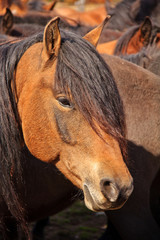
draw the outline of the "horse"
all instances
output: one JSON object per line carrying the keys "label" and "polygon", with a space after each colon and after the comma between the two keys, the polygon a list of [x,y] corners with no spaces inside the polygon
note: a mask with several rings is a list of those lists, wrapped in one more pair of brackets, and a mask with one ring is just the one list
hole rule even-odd
{"label": "horse", "polygon": [[[27,19],[23,17],[18,17],[18,21],[16,16],[14,16],[9,8],[7,8],[5,14],[1,16],[0,17],[0,23],[1,27],[0,29],[0,33],[4,35],[4,34],[13,37],[27,37],[45,30],[43,24],[41,24],[41,16],[39,13],[39,17],[38,19],[40,20],[39,24],[38,24],[34,22],[35,16],[33,19],[31,18],[27,24],[27,21],[26,21],[28,18]],[[65,19],[61,19],[60,23],[59,24],[60,27],[73,32],[80,35],[81,36],[85,35],[88,32],[94,28],[85,26],[81,25],[78,25],[74,26],[69,24]],[[42,23],[45,20],[46,21],[49,19],[51,19],[51,17],[46,15],[46,19],[44,18],[44,15],[42,15]],[[31,24],[32,19],[33,21]]]}
{"label": "horse", "polygon": [[10,8],[14,14],[21,16],[22,15],[27,14],[25,13],[29,10],[44,11],[48,12],[53,10],[57,2],[56,0],[48,4],[44,4],[43,2],[39,0],[39,1],[34,0],[32,1],[28,1],[28,4],[27,1],[15,0],[0,0],[0,9],[2,13],[4,13],[6,8]]}
{"label": "horse", "polygon": [[108,7],[108,3],[106,0],[106,6],[107,14],[111,15],[112,16],[111,20],[107,26],[111,29],[116,29],[122,31],[123,31],[130,27],[135,25],[136,24],[141,24],[144,20],[146,16],[150,16],[151,18],[156,19],[156,22],[158,22],[157,13],[159,16],[159,7],[158,0],[123,0],[119,2],[118,2],[114,8],[109,5]]}
{"label": "horse", "polygon": [[159,189],[160,179],[160,101],[160,77],[145,69],[120,58],[120,57],[109,55],[103,55],[103,57],[110,68],[114,77],[124,105],[126,119],[128,154],[128,160],[130,163],[129,168],[134,180],[134,189],[132,194],[126,203],[121,209],[114,211],[106,211],[106,214],[112,224],[112,228],[107,230],[101,239],[107,239],[109,230],[109,237],[113,234],[111,239],[118,240],[133,240],[138,239],[151,240],[156,240],[160,239],[160,210],[159,205],[160,193]]}
{"label": "horse", "polygon": [[[9,8],[7,8],[5,14],[1,16],[0,17],[0,23],[1,27],[0,29],[0,33],[5,34],[9,36],[16,37],[27,37],[40,32],[44,30],[44,25],[45,21],[47,23],[49,19],[52,20],[51,16],[38,13],[38,18],[35,18],[34,14],[33,12],[31,15],[27,15],[24,17],[20,17],[14,16]],[[59,24],[60,27],[69,31],[71,31],[82,36],[84,35],[93,29],[93,27],[86,26],[78,24],[73,26],[68,23],[68,19],[61,18],[61,20]],[[39,20],[39,24],[36,20],[35,22],[35,19]]]}
{"label": "horse", "polygon": [[159,40],[158,36],[160,32],[160,28],[153,24],[152,23],[149,17],[146,17],[143,23],[139,25],[134,26],[128,29],[119,39],[111,41],[112,42],[103,43],[98,45],[97,49],[100,53],[104,53],[112,55],[133,54],[139,52],[142,48],[147,46],[151,44],[156,41],[157,45],[159,45]]}
{"label": "horse", "polygon": [[146,17],[143,23],[139,26],[135,26],[131,28],[128,31],[128,32],[120,37],[118,41],[115,49],[114,52],[115,55],[124,54],[131,54],[135,53],[139,51],[144,47],[149,46],[147,45],[154,43],[156,40],[156,44],[159,45],[159,40],[160,28],[154,23],[152,23],[151,19],[148,17]]}
{"label": "horse", "polygon": [[108,28],[114,30],[112,29],[116,30],[123,31],[132,26],[136,24],[135,19],[137,12],[139,8],[139,0],[125,0],[118,2],[114,8],[108,8],[108,4],[106,0],[106,8],[107,14],[111,16],[111,18],[108,24]]}
{"label": "horse", "polygon": [[61,7],[55,8],[55,14],[58,16],[62,17],[66,17],[75,21],[82,25],[95,27],[96,26],[100,24],[106,18],[107,14],[105,7],[106,6],[101,6],[94,9],[85,11],[82,12],[74,9],[72,9],[68,7]]}
{"label": "horse", "polygon": [[140,7],[138,12],[135,18],[135,21],[138,22],[142,22],[146,16],[151,16],[153,13],[155,9],[158,5],[158,0],[141,0],[140,3]]}
{"label": "horse", "polygon": [[[0,212],[1,226],[6,237],[14,239],[11,229],[12,223],[19,223],[29,239],[27,222],[43,218],[60,210],[71,202],[70,198],[73,191],[73,185],[83,190],[85,206],[94,211],[103,211],[109,209],[118,209],[126,202],[133,190],[133,180],[128,170],[126,162],[125,118],[123,112],[123,106],[115,82],[109,69],[103,58],[99,55],[94,47],[97,43],[101,32],[106,21],[83,37],[66,32],[58,27],[59,20],[57,16],[47,24],[43,33],[9,43],[1,45],[0,50],[1,64],[0,69],[1,83],[1,95],[0,99],[1,113],[0,123],[1,129],[0,138],[1,147],[0,174],[1,181],[0,196]],[[71,183],[63,183],[64,179],[55,172],[55,166]],[[15,236],[17,235],[15,228]]]}
{"label": "horse", "polygon": [[119,240],[128,240],[143,239],[147,240],[151,239],[158,240],[160,237],[160,207],[159,203],[160,195],[159,187],[160,181],[160,155],[159,151],[160,141],[159,139],[160,133],[159,123],[160,119],[160,112],[159,108],[160,100],[159,96],[160,88],[160,78],[155,75],[159,75],[159,67],[160,49],[155,46],[151,46],[133,56],[128,54],[126,58],[143,67],[142,68],[126,61],[119,57],[103,55],[103,56],[110,68],[116,80],[117,85],[123,101],[126,117],[128,148],[128,158],[130,163],[129,168],[134,180],[134,189],[132,194],[124,206],[120,210],[112,211],[106,211],[107,219],[109,219],[108,226],[106,231],[100,240],[106,240],[110,239]]}

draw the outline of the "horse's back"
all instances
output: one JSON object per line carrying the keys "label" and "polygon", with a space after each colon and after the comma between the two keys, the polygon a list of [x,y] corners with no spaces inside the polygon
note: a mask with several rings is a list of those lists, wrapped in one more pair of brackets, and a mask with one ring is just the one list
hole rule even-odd
{"label": "horse's back", "polygon": [[160,92],[160,77],[136,65],[124,60],[114,56],[103,55],[104,59],[110,67],[114,76],[116,82],[121,96],[123,101],[126,115],[127,129],[128,139],[131,140],[136,141],[137,144],[142,145],[148,150],[156,155],[160,155]]}

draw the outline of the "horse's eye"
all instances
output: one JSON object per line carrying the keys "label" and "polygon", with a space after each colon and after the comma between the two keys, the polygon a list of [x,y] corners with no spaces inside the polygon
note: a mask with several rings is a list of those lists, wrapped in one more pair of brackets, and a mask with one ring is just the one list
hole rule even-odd
{"label": "horse's eye", "polygon": [[72,104],[67,98],[63,97],[59,97],[58,99],[57,97],[57,101],[64,107],[72,108]]}

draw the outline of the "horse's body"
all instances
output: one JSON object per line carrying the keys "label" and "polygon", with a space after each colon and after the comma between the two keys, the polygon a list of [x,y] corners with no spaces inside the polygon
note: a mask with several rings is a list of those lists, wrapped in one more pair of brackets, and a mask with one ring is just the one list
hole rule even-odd
{"label": "horse's body", "polygon": [[92,26],[93,27],[98,25],[106,18],[107,14],[106,10],[104,6],[100,7],[99,7],[92,10],[85,11],[83,12],[72,9],[68,7],[56,8],[55,11],[56,15],[62,17],[66,17],[73,20],[78,23],[82,25],[88,26]]}
{"label": "horse's body", "polygon": [[[110,67],[115,78],[121,96],[123,100],[126,117],[128,148],[128,155],[130,164],[129,168],[133,175],[135,186],[133,193],[123,208],[116,211],[107,211],[107,214],[112,223],[119,234],[119,238],[114,239],[133,240],[138,240],[142,239],[149,240],[156,240],[160,239],[160,229],[155,220],[159,221],[158,224],[160,225],[159,217],[160,177],[160,79],[159,77],[144,69],[117,57],[104,55],[104,59]],[[107,239],[106,235],[103,239]]]}
{"label": "horse's body", "polygon": [[[0,124],[1,128],[1,160],[0,164],[1,188],[1,222],[3,226],[11,216],[22,225],[23,229],[27,232],[26,221],[44,217],[60,210],[71,202],[70,197],[74,187],[69,183],[63,183],[62,176],[55,176],[53,167],[49,168],[50,165],[37,164],[38,160],[52,163],[75,185],[83,190],[85,203],[91,210],[99,211],[118,208],[122,206],[133,190],[132,178],[123,160],[125,156],[125,129],[123,107],[113,78],[104,61],[92,45],[97,43],[102,27],[102,25],[86,35],[84,39],[73,34],[68,35],[65,31],[59,31],[58,25],[59,19],[55,18],[45,28],[44,36],[40,34],[29,38],[5,44],[0,48],[1,68],[1,96],[0,100],[1,112]],[[67,189],[58,189],[65,184]],[[48,198],[43,194],[48,190]],[[55,206],[55,212],[52,206],[57,203],[61,203]],[[30,153],[24,153],[27,147]],[[57,177],[60,182],[55,184]],[[37,190],[44,191],[41,195]],[[65,196],[69,200],[63,200]]]}

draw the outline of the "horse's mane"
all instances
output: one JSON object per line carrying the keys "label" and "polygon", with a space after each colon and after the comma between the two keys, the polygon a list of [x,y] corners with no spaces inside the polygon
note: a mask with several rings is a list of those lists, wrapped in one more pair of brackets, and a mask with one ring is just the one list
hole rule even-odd
{"label": "horse's mane", "polygon": [[16,186],[19,181],[21,181],[22,172],[20,163],[21,147],[21,142],[22,136],[17,111],[15,100],[13,96],[11,86],[11,82],[13,79],[14,71],[16,67],[19,60],[25,51],[33,44],[39,40],[40,36],[38,36],[14,43],[9,42],[0,46],[0,60],[1,58],[0,67],[0,89],[1,93],[0,98],[0,106],[1,110],[0,121],[0,129],[1,127],[0,136],[0,175],[1,189],[1,193],[7,205],[9,210],[14,217],[20,222],[24,230],[27,232],[27,227],[24,218],[25,214],[20,200],[20,196],[17,195]]}
{"label": "horse's mane", "polygon": [[[129,28],[118,40],[114,51],[114,55],[121,55],[122,53],[122,48],[125,54],[129,43],[131,39],[135,34],[138,30],[140,26],[140,24]],[[154,43],[154,42],[156,39],[157,33],[159,33],[160,32],[160,28],[158,26],[155,22],[153,23],[152,21],[152,31],[150,39],[150,44]]]}
{"label": "horse's mane", "polygon": [[88,121],[93,128],[98,132],[96,125],[97,124],[106,132],[116,138],[119,144],[124,136],[124,119],[122,103],[115,83],[111,72],[109,68],[101,56],[97,52],[89,42],[84,40],[76,35],[70,33],[71,38],[68,37],[66,32],[63,32],[62,36],[64,35],[62,41],[62,45],[59,51],[57,66],[56,79],[56,85],[64,92],[70,97],[69,89],[74,100],[79,109]]}
{"label": "horse's mane", "polygon": [[156,46],[156,44],[152,44],[154,45],[150,45],[144,48],[139,52],[135,54],[123,55],[119,56],[122,58],[133,63],[146,69],[152,72],[157,75],[160,75],[160,67],[159,69],[160,63],[160,51],[159,47]]}
{"label": "horse's mane", "polygon": [[[114,137],[119,143],[123,155],[125,155],[125,127],[123,107],[117,88],[110,70],[103,59],[91,44],[72,33],[66,33],[65,31],[61,31],[62,37],[62,42],[57,61],[57,65],[55,77],[55,87],[66,93],[69,97],[71,92],[74,102],[95,131],[100,135],[99,129],[97,128],[97,124],[106,132]],[[1,147],[0,178],[2,190],[2,195],[12,215],[21,223],[23,228],[26,230],[25,215],[20,198],[17,194],[16,187],[19,180],[21,181],[22,171],[20,163],[21,149],[21,140],[23,140],[20,124],[18,116],[16,103],[13,96],[14,84],[14,72],[16,71],[16,67],[21,57],[28,48],[35,43],[43,41],[43,34],[39,34],[13,43],[4,44],[0,48],[0,56],[1,60],[0,65],[0,73],[1,79],[0,84],[1,92],[0,103],[1,111],[0,124],[1,130],[0,137]]]}
{"label": "horse's mane", "polygon": [[137,26],[130,27],[118,40],[114,51],[114,55],[118,55],[122,54],[122,48],[124,52],[126,52],[128,45],[131,39],[137,31],[139,29],[139,25],[135,25]]}

